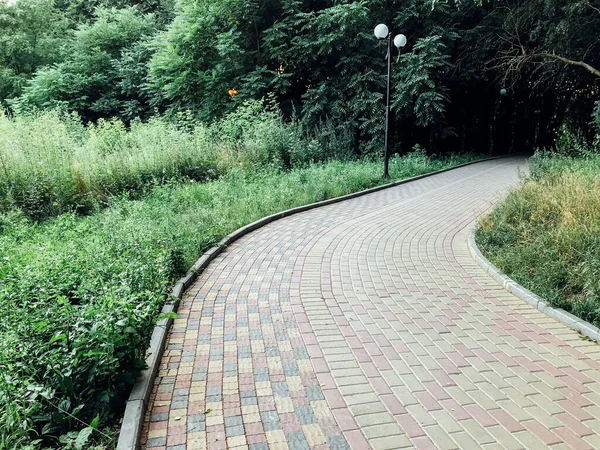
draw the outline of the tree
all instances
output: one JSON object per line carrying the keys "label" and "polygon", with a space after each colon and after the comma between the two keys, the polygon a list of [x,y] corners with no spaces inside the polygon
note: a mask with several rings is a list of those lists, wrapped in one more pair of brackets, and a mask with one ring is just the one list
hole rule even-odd
{"label": "tree", "polygon": [[[0,69],[0,89],[19,91],[5,86],[26,86],[20,99],[14,102],[15,109],[60,107],[79,112],[87,121],[116,115],[125,120],[146,116],[155,110],[169,114],[190,110],[199,119],[209,122],[238,107],[242,101],[274,95],[286,117],[299,120],[307,133],[318,139],[324,124],[352,138],[352,150],[358,155],[382,149],[386,73],[385,46],[371,34],[376,23],[385,22],[395,31],[406,33],[409,43],[394,68],[392,98],[392,141],[395,151],[408,151],[415,143],[434,151],[516,149],[522,142],[524,148],[552,145],[560,123],[567,119],[586,129],[600,87],[597,72],[599,65],[596,36],[600,30],[600,0],[488,0],[484,1],[390,0],[181,0],[174,11],[171,0],[55,0],[54,9],[65,13],[73,32],[66,30],[59,55],[14,72],[16,58],[9,57]],[[507,88],[509,95],[501,98],[500,89]],[[7,32],[9,41],[19,33]],[[25,81],[37,70],[34,80]]]}
{"label": "tree", "polygon": [[564,77],[569,68],[582,68],[580,75],[588,74],[596,78],[600,77],[600,58],[597,50],[599,44],[597,36],[600,31],[600,4],[595,5],[589,0],[580,0],[568,2],[559,0],[535,0],[527,2],[519,1],[507,6],[506,18],[500,34],[502,43],[497,61],[506,68],[508,76],[518,77],[523,71],[530,70],[543,79],[547,77]]}
{"label": "tree", "polygon": [[0,2],[0,102],[20,94],[25,83],[39,67],[59,61],[62,57],[63,45],[70,36],[69,23],[54,6],[53,0],[20,0],[12,4]]}
{"label": "tree", "polygon": [[279,2],[266,0],[182,0],[180,12],[168,29],[157,38],[156,51],[150,62],[150,89],[156,94],[157,104],[174,111],[188,109],[194,110],[202,120],[211,120],[231,110],[237,103],[227,94],[233,88],[241,94],[237,100],[258,97],[266,93],[266,78],[275,73],[268,70],[269,55],[265,53],[262,44],[262,34],[278,17],[276,13]]}
{"label": "tree", "polygon": [[[400,116],[419,112],[418,125],[426,126],[434,122],[443,127],[444,104],[450,99],[445,95],[442,79],[449,66],[451,50],[445,43],[452,44],[452,33],[433,26],[438,17],[446,17],[454,11],[451,6],[442,5],[432,11],[430,1],[413,0],[401,8],[393,1],[353,2],[282,0],[208,0],[203,2],[185,1],[173,24],[159,37],[157,49],[150,63],[150,89],[156,93],[157,104],[168,110],[191,110],[204,120],[210,120],[235,107],[239,100],[258,97],[274,92],[287,115],[297,114],[307,129],[316,129],[326,120],[348,129],[355,138],[357,151],[373,149],[382,133],[383,93],[385,89],[385,51],[372,34],[372,26],[392,12],[410,10],[415,14],[421,14],[431,29],[441,33],[433,40],[422,35],[423,21],[413,21],[406,32],[414,37],[415,50],[422,55],[403,58],[401,65],[426,76],[408,89],[398,89],[394,105]],[[233,101],[227,94],[230,89],[235,89],[239,94]],[[402,79],[396,75],[394,84],[403,85]],[[378,48],[381,56],[373,56]]]}
{"label": "tree", "polygon": [[75,33],[63,62],[40,69],[24,88],[22,96],[13,103],[17,111],[32,108],[58,108],[79,112],[85,120],[94,120],[100,117],[120,116],[128,120],[141,115],[149,110],[147,94],[138,86],[144,82],[146,62],[150,55],[147,40],[157,30],[154,16],[147,14],[141,14],[134,6],[122,9],[97,9],[94,23],[81,25]]}
{"label": "tree", "polygon": [[509,2],[505,8],[504,20],[500,28],[496,30],[496,39],[499,43],[496,56],[491,59],[491,66],[501,73],[506,84],[522,90],[525,86],[539,98],[551,91],[553,98],[546,102],[543,109],[552,109],[554,116],[553,127],[556,131],[562,121],[568,121],[582,132],[589,132],[589,119],[593,109],[594,102],[599,99],[598,93],[600,86],[600,42],[597,37],[600,32],[600,3],[596,0],[532,0]]}

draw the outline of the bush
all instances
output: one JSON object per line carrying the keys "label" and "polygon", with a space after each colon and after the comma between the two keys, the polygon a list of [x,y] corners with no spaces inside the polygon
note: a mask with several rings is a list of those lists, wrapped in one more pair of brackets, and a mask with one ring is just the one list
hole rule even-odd
{"label": "bush", "polygon": [[[382,161],[338,161],[285,172],[276,168],[252,172],[233,167],[222,179],[205,183],[189,181],[155,188],[142,199],[115,198],[108,201],[110,207],[86,217],[68,213],[38,225],[19,211],[0,213],[0,393],[0,449],[36,448],[48,445],[73,448],[78,438],[88,433],[74,417],[88,423],[93,422],[103,430],[118,417],[134,378],[144,363],[145,350],[152,329],[172,283],[206,249],[228,233],[263,216],[293,207],[371,187],[381,183]],[[416,175],[454,165],[472,158],[467,157],[433,160],[420,154],[391,160],[390,172],[393,179]],[[111,124],[93,129],[102,145],[95,144],[99,150],[119,153],[124,137],[120,126]],[[268,155],[278,155],[282,148],[272,144],[261,149]],[[82,448],[89,448],[101,435],[93,431]],[[157,124],[144,130],[150,134]]]}
{"label": "bush", "polygon": [[600,177],[600,155],[582,151],[577,158],[556,154],[537,153],[531,160],[532,177],[525,180],[518,189],[510,193],[504,202],[495,208],[491,215],[483,219],[477,232],[477,241],[488,258],[508,275],[557,306],[563,308],[596,325],[600,325]]}
{"label": "bush", "polygon": [[[55,111],[23,115],[11,118],[0,112],[0,200],[0,211],[18,207],[29,217],[41,219],[68,212],[87,213],[104,204],[112,197],[125,192],[135,198],[154,186],[182,180],[206,181],[217,178],[233,168],[240,167],[246,169],[287,168],[301,160],[301,156],[310,146],[297,125],[283,123],[278,112],[273,108],[263,108],[263,102],[248,102],[216,124],[208,126],[185,115],[172,122],[160,117],[155,117],[146,122],[133,121],[128,130],[121,120],[100,120],[95,124],[82,126],[76,116],[61,114]],[[319,152],[317,160],[325,159]]]}

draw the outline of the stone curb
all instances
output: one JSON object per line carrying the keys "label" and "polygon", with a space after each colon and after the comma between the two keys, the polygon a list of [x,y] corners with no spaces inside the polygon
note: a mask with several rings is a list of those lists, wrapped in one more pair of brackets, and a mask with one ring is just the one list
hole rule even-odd
{"label": "stone curb", "polygon": [[[478,163],[485,162],[517,155],[505,155],[473,161],[448,168],[383,185],[342,196],[294,208],[265,217],[238,229],[224,238],[215,246],[211,248],[200,257],[183,278],[176,282],[170,296],[175,299],[163,307],[162,313],[169,313],[176,312],[180,301],[185,291],[211,262],[217,256],[230,244],[249,233],[270,223],[288,216],[313,209],[355,198],[379,191]],[[174,319],[167,318],[159,321],[154,328],[147,351],[149,355],[146,360],[147,369],[143,370],[133,387],[126,405],[116,450],[135,450],[139,448],[146,407],[158,369],[170,327]]]}
{"label": "stone curb", "polygon": [[476,244],[475,235],[475,227],[469,232],[468,243],[468,247],[472,256],[479,265],[493,278],[501,284],[504,288],[540,311],[560,322],[569,328],[597,342],[600,342],[600,329],[564,310],[560,308],[555,308],[551,306],[543,299],[516,282],[503,273],[488,260],[481,252]]}

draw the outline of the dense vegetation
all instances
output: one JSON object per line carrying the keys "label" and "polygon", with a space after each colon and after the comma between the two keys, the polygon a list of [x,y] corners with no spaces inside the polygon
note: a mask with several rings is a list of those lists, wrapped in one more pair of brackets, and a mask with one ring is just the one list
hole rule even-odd
{"label": "dense vegetation", "polygon": [[[124,122],[163,113],[170,116],[189,111],[197,118],[209,122],[230,112],[245,101],[273,94],[286,117],[296,117],[307,130],[329,121],[352,137],[352,150],[359,155],[380,148],[383,124],[385,81],[385,45],[373,36],[374,25],[385,21],[394,33],[406,33],[409,43],[393,69],[393,142],[395,150],[408,151],[417,143],[433,152],[465,150],[502,152],[551,146],[565,120],[584,132],[599,92],[600,54],[596,37],[600,31],[600,3],[596,0],[486,0],[482,1],[382,0],[343,1],[283,0],[18,0],[0,4],[0,100],[14,112],[50,107],[78,113],[86,121],[117,117]],[[500,96],[501,87],[507,90],[507,96]]]}
{"label": "dense vegetation", "polygon": [[[91,448],[93,442],[108,443],[106,425],[119,414],[125,394],[142,363],[149,332],[172,282],[202,251],[226,233],[265,214],[382,183],[379,161],[383,139],[386,48],[371,33],[377,23],[386,22],[394,33],[406,33],[409,43],[400,56],[394,52],[391,127],[393,152],[409,156],[394,157],[391,169],[393,179],[419,174],[467,160],[469,156],[445,158],[454,152],[503,153],[549,147],[571,148],[594,137],[590,116],[600,117],[599,70],[600,3],[596,0],[485,0],[481,1],[381,0],[0,0],[0,105],[0,211],[0,450],[48,447]],[[587,185],[585,212],[593,205],[594,173],[600,162],[587,148],[588,169],[569,157],[536,158],[533,180],[522,189],[531,193],[526,216],[517,193],[484,224],[481,243],[507,267],[523,267],[553,300],[595,320],[589,301],[597,290],[592,284],[597,246],[588,239],[584,260],[575,250],[568,259],[553,258],[550,245],[545,261],[564,267],[551,273],[544,263],[518,262],[516,252],[499,254],[534,238],[567,244],[563,227],[555,239],[550,219],[558,221],[558,211],[534,212],[533,202],[543,198],[539,185],[558,190],[555,196],[566,204],[572,191]],[[532,222],[543,216],[546,233],[528,236],[526,218]],[[597,217],[587,211],[585,231],[595,231]],[[555,208],[558,200],[546,199]]]}
{"label": "dense vegetation", "polygon": [[531,163],[532,177],[525,180],[520,188],[510,193],[507,199],[482,221],[476,236],[481,249],[493,263],[514,279],[553,304],[570,312],[600,327],[600,179],[600,155],[595,152],[576,156],[536,154]]}
{"label": "dense vegetation", "polygon": [[84,127],[78,117],[62,115],[54,111],[10,118],[0,114],[0,198],[0,210],[19,208],[25,215],[38,220],[67,212],[87,213],[105,204],[112,197],[126,193],[130,197],[139,197],[152,186],[186,180],[203,181],[215,179],[233,169],[254,170],[267,167],[286,169],[332,158],[342,159],[348,152],[343,150],[350,142],[333,128],[317,140],[305,135],[296,123],[284,123],[273,105],[265,107],[259,100],[247,103],[213,124],[206,125],[187,115],[181,115],[172,122],[156,116],[146,122],[132,121],[127,128],[120,119],[102,120]]}

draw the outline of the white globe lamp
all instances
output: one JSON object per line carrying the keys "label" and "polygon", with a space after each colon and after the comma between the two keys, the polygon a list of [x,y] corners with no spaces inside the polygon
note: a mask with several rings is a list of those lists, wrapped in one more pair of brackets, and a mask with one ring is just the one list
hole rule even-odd
{"label": "white globe lamp", "polygon": [[407,43],[407,39],[405,35],[401,34],[395,36],[394,41],[393,41],[395,46],[400,49],[401,48],[405,47]]}
{"label": "white globe lamp", "polygon": [[387,37],[389,33],[389,31],[388,27],[384,24],[380,24],[375,27],[374,33],[375,35],[378,39],[383,39]]}

